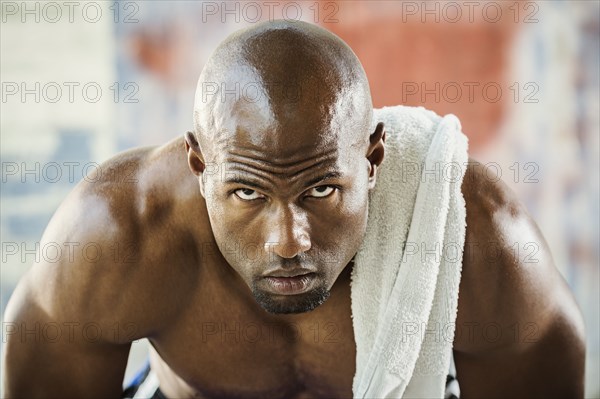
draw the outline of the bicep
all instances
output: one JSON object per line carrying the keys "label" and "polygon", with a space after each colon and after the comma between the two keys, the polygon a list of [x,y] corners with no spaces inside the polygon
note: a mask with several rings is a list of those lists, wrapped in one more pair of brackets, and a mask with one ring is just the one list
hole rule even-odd
{"label": "bicep", "polygon": [[481,397],[492,398],[520,397],[535,398],[583,398],[584,386],[585,343],[577,330],[573,328],[573,323],[570,315],[556,314],[545,331],[540,332],[538,336],[525,344],[507,345],[490,350],[472,353],[454,350],[454,357],[462,398],[477,398]]}
{"label": "bicep", "polygon": [[467,212],[467,232],[459,297],[459,306],[454,347],[458,378],[464,397],[481,396],[493,397],[522,396],[581,396],[583,391],[584,338],[580,312],[567,285],[554,264],[550,249],[538,227],[514,194],[504,184],[494,185],[481,180],[476,188],[466,190]]}
{"label": "bicep", "polygon": [[33,287],[30,278],[25,278],[18,286],[7,306],[4,324],[5,335],[4,368],[4,385],[6,397],[119,397],[122,391],[122,380],[127,362],[130,344],[126,343],[118,344],[104,336],[110,333],[106,325],[89,319],[84,315],[57,311],[55,303],[38,303],[36,292],[38,287]]}

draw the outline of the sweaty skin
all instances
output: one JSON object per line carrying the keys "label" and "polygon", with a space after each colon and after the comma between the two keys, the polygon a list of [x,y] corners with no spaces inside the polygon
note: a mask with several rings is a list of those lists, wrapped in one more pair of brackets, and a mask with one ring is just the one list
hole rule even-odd
{"label": "sweaty skin", "polygon": [[[6,397],[119,398],[131,341],[147,337],[151,345],[151,363],[167,398],[351,398],[356,355],[350,310],[350,273],[368,221],[368,191],[375,189],[378,167],[385,167],[385,130],[381,123],[371,132],[372,108],[367,79],[356,57],[341,40],[322,29],[307,24],[276,21],[236,33],[215,51],[200,77],[194,113],[194,131],[158,147],[134,149],[116,156],[102,165],[102,174],[80,182],[55,213],[39,245],[72,243],[57,260],[42,256],[20,282],[7,307],[5,319],[13,328],[7,336],[4,361]],[[462,398],[583,397],[585,345],[581,312],[556,268],[540,230],[505,183],[488,179],[482,166],[473,160],[461,185],[467,208],[467,229],[454,351]],[[268,277],[281,277],[311,273],[294,294],[282,293]],[[225,94],[222,86],[259,89],[245,96]]]}

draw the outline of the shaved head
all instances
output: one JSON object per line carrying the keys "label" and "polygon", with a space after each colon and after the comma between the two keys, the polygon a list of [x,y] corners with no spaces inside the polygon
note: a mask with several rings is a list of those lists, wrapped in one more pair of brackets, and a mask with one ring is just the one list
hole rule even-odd
{"label": "shaved head", "polygon": [[[342,138],[352,144],[359,142],[366,145],[372,116],[372,104],[368,82],[362,66],[354,53],[341,39],[324,29],[307,23],[294,21],[271,21],[232,34],[213,52],[200,75],[195,99],[194,118],[195,132],[203,151],[210,152],[215,141],[222,140],[236,132],[231,115],[243,116],[252,120],[255,130],[247,133],[259,135],[270,132],[270,140],[291,144],[290,130],[284,127],[290,124],[302,124],[315,127],[320,140],[338,140]],[[282,156],[288,152],[282,147]],[[272,134],[279,131],[283,134]]]}

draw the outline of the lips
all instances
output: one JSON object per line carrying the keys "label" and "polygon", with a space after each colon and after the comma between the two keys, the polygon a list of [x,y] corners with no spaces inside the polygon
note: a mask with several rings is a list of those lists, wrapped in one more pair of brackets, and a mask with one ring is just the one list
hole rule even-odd
{"label": "lips", "polygon": [[285,278],[297,277],[309,274],[312,272],[305,270],[303,271],[293,272],[285,272],[283,271],[279,272],[275,272],[266,276],[266,277]]}
{"label": "lips", "polygon": [[303,268],[295,268],[293,269],[277,269],[273,271],[265,273],[262,277],[296,277],[309,274],[315,272],[309,269]]}
{"label": "lips", "polygon": [[[280,272],[264,277],[264,278],[270,291],[276,294],[283,295],[299,295],[311,289],[316,279],[316,273],[311,272],[300,274],[295,274],[291,271],[286,273]],[[289,276],[284,276],[285,273]]]}

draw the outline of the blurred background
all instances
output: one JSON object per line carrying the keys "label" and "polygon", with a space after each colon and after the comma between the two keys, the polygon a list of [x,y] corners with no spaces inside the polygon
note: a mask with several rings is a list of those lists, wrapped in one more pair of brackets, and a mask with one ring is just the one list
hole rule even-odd
{"label": "blurred background", "polygon": [[[0,154],[2,163],[0,240],[2,244],[1,311],[18,281],[34,261],[43,231],[55,209],[73,186],[115,153],[136,146],[159,145],[192,128],[192,108],[197,78],[207,58],[221,40],[236,29],[274,18],[306,21],[324,26],[345,40],[359,57],[369,78],[375,107],[400,104],[426,107],[442,114],[453,113],[460,118],[470,146],[470,156],[488,165],[491,175],[500,176],[517,193],[540,226],[552,250],[556,264],[570,286],[584,314],[587,332],[586,397],[600,398],[599,340],[599,117],[600,3],[596,1],[469,1],[465,2],[359,1],[278,1],[262,2],[158,1],[80,2],[1,2],[1,145]],[[147,342],[139,341],[131,352],[127,377],[144,361]]]}

